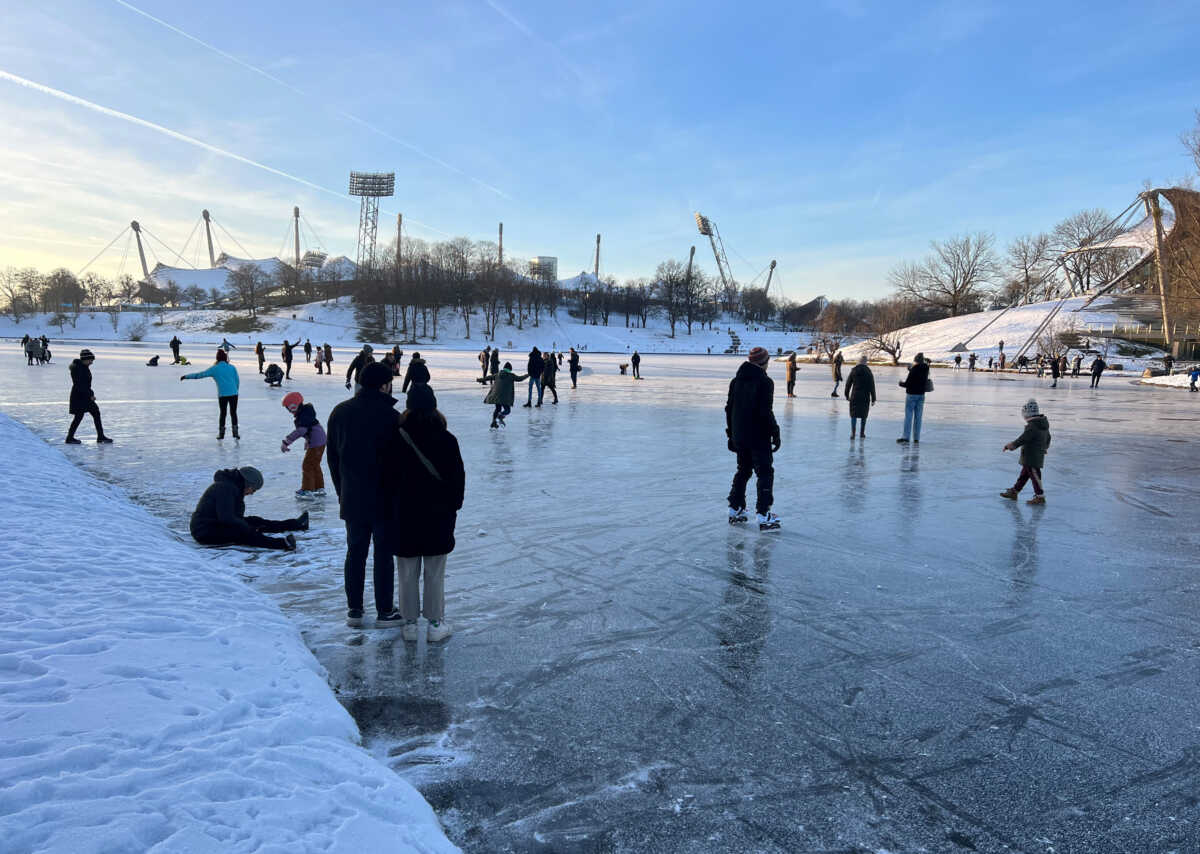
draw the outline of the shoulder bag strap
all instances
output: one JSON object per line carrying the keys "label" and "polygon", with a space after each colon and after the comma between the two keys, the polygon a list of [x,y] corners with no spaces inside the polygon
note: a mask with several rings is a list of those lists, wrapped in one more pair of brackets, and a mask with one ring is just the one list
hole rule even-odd
{"label": "shoulder bag strap", "polygon": [[417,446],[408,433],[402,428],[398,428],[399,434],[414,452],[425,467],[436,480],[441,481],[442,478],[432,463]]}

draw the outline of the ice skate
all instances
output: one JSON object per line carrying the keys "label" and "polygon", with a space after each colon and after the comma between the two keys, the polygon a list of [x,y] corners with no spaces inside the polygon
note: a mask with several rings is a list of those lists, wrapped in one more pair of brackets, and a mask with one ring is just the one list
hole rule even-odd
{"label": "ice skate", "polygon": [[1044,495],[1036,495],[1032,498],[1025,502],[1029,505],[1043,505],[1047,502]]}
{"label": "ice skate", "polygon": [[112,444],[113,440],[105,435],[97,436],[96,442],[99,444]]}
{"label": "ice skate", "polygon": [[79,440],[73,436],[69,436],[64,440],[66,444],[75,445],[82,444],[81,440]]}
{"label": "ice skate", "polygon": [[309,528],[309,514],[307,510],[298,517],[297,522],[299,526],[299,530],[307,531]]}
{"label": "ice skate", "polygon": [[759,526],[760,531],[778,530],[781,526],[781,520],[777,515],[770,511],[764,514],[757,514],[756,516]]}
{"label": "ice skate", "polygon": [[1013,488],[1008,488],[1000,493],[1001,497],[1015,501],[1018,499],[1018,494]]}
{"label": "ice skate", "polygon": [[748,517],[745,508],[738,509],[730,507],[728,513],[729,524],[734,525],[744,523],[748,520]]}
{"label": "ice skate", "polygon": [[303,489],[299,489],[294,493],[298,499],[307,499],[313,496],[313,492],[308,490]]}
{"label": "ice skate", "polygon": [[451,636],[452,630],[449,625],[442,621],[430,621],[427,631],[427,642],[432,643],[439,642]]}

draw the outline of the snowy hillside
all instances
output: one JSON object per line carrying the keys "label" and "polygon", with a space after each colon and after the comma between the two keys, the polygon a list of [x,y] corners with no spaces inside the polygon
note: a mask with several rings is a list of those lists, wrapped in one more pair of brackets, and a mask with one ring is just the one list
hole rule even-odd
{"label": "snowy hillside", "polygon": [[149,513],[82,471],[24,427],[0,414],[0,440],[6,449],[5,481],[15,486],[0,493],[0,513],[9,521],[0,560],[0,716],[5,734],[0,759],[0,835],[4,852],[420,851],[447,852],[458,850],[447,841],[432,810],[415,789],[361,749],[355,722],[335,698],[298,632],[271,601],[237,578],[242,554],[201,550],[178,541]]}

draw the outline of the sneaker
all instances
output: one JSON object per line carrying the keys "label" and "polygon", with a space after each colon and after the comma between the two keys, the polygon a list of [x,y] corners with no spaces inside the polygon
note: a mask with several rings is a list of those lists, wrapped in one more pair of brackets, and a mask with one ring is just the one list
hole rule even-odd
{"label": "sneaker", "polygon": [[65,439],[65,444],[76,445],[82,444],[81,441],[76,438],[70,436]]}
{"label": "sneaker", "polygon": [[757,514],[756,517],[759,525],[760,531],[777,530],[781,527],[781,520],[777,515],[770,511],[765,514]]}
{"label": "sneaker", "polygon": [[427,642],[433,643],[441,641],[449,637],[452,633],[452,629],[443,621],[430,621],[427,631]]}
{"label": "sneaker", "polygon": [[378,614],[375,622],[375,626],[381,628],[396,626],[404,622],[401,613],[397,610],[393,609],[389,613],[383,614]]}
{"label": "sneaker", "polygon": [[306,532],[309,528],[309,515],[308,511],[304,511],[297,520],[300,527],[299,529]]}
{"label": "sneaker", "polygon": [[363,609],[348,609],[347,613],[346,622],[347,626],[357,628],[363,625]]}
{"label": "sneaker", "polygon": [[731,525],[747,522],[748,518],[745,508],[738,509],[736,508],[730,507],[728,513],[728,520]]}
{"label": "sneaker", "polygon": [[1044,505],[1046,501],[1044,494],[1042,495],[1036,495],[1025,503],[1029,505]]}
{"label": "sneaker", "polygon": [[289,533],[284,538],[285,546],[285,550],[290,551],[295,551],[297,547],[295,536]]}
{"label": "sneaker", "polygon": [[114,443],[112,439],[106,436],[99,436],[96,440],[98,444],[109,444]]}
{"label": "sneaker", "polygon": [[403,640],[407,641],[416,642],[418,639],[418,624],[416,620],[405,622],[402,632]]}
{"label": "sneaker", "polygon": [[896,442],[900,444],[906,444],[910,442],[910,440],[906,438],[901,437],[896,439]]}
{"label": "sneaker", "polygon": [[1018,500],[1018,493],[1012,488],[1008,488],[1000,493],[1001,497],[1012,500]]}
{"label": "sneaker", "polygon": [[531,403],[527,402],[527,403],[523,405],[523,408],[529,408],[533,405]]}

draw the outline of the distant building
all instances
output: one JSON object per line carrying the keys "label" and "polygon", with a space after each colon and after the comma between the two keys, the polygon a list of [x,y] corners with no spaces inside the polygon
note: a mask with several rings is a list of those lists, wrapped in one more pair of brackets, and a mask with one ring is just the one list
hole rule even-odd
{"label": "distant building", "polygon": [[531,278],[544,280],[553,282],[557,280],[557,258],[552,256],[537,256],[529,261],[529,274]]}

